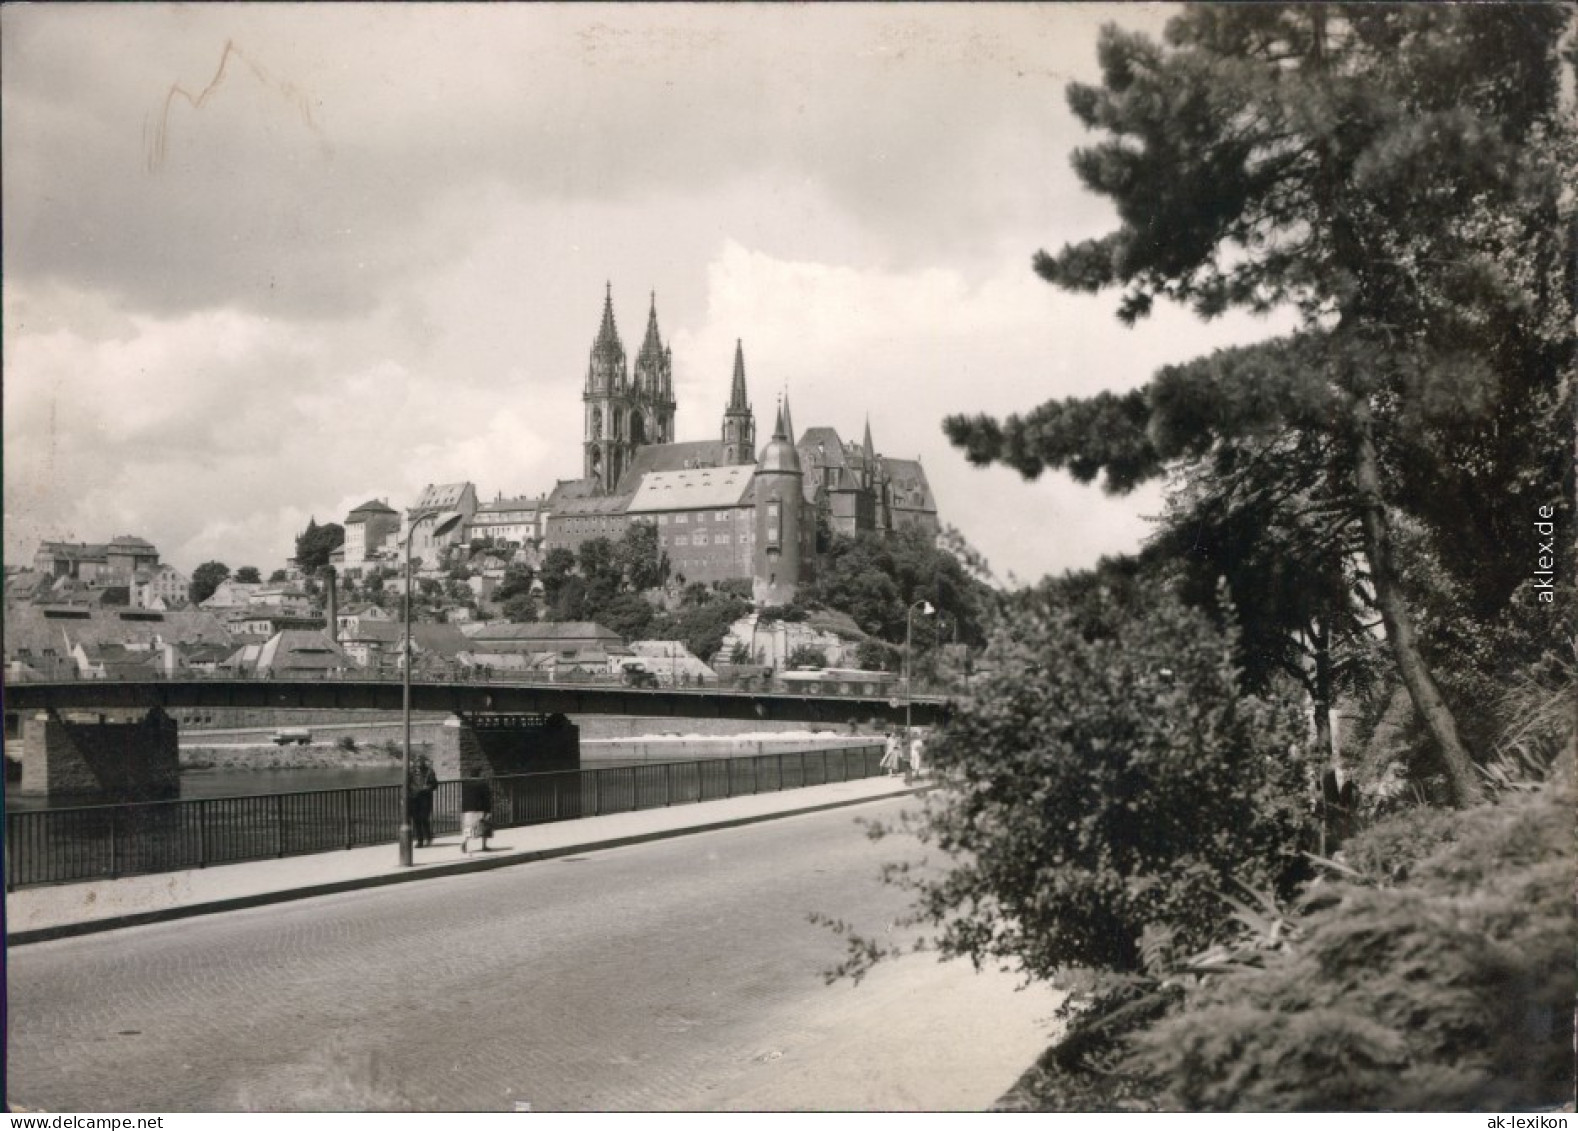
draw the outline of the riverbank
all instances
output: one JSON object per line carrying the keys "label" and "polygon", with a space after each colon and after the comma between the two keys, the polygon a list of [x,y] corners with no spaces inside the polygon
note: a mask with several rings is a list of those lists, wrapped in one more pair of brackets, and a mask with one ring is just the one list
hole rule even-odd
{"label": "riverbank", "polygon": [[[769,729],[761,724],[728,720],[654,720],[601,718],[591,721],[616,725],[584,728],[580,745],[582,765],[748,757],[803,749],[838,748],[875,741],[872,736],[806,729]],[[313,740],[306,745],[274,745],[270,731],[248,729],[183,736],[180,751],[182,773],[192,770],[266,770],[356,768],[388,765],[401,757],[403,726],[397,723],[324,724],[309,728]],[[442,718],[412,722],[412,749],[425,752],[436,741]],[[660,722],[665,729],[641,728],[642,723]],[[588,736],[586,729],[604,732],[604,736]],[[607,736],[608,730],[637,732]]]}

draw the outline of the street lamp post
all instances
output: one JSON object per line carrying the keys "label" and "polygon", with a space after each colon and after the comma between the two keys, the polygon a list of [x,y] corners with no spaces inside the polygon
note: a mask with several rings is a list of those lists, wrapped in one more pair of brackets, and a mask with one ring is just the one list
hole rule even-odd
{"label": "street lamp post", "polygon": [[411,724],[412,610],[412,546],[417,528],[429,522],[436,522],[431,536],[437,538],[453,529],[464,517],[456,512],[447,515],[434,511],[413,520],[405,538],[402,667],[402,707],[403,741],[401,796],[401,821],[398,832],[399,865],[406,867],[413,866],[413,830],[411,820]]}
{"label": "street lamp post", "polygon": [[912,694],[911,690],[912,668],[911,656],[912,638],[912,617],[915,610],[920,607],[923,616],[931,615],[937,611],[928,601],[921,599],[911,604],[906,611],[906,636],[904,661],[905,709],[904,740],[904,758],[910,757],[911,741],[911,706]]}

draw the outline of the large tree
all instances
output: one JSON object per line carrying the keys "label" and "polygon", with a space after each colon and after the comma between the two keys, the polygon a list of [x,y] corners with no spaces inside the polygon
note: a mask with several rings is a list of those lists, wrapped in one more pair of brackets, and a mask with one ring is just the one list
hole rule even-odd
{"label": "large tree", "polygon": [[750,602],[733,594],[692,587],[687,590],[687,603],[678,611],[661,615],[647,629],[655,638],[680,640],[691,653],[705,662],[710,662],[720,650],[724,639],[733,625],[751,611]]}
{"label": "large tree", "polygon": [[626,530],[614,549],[614,557],[626,585],[637,592],[662,586],[670,574],[670,561],[662,549],[656,525],[650,522],[633,522]]}
{"label": "large tree", "polygon": [[1369,691],[1375,675],[1375,642],[1368,629],[1360,598],[1366,591],[1358,564],[1362,543],[1348,509],[1309,486],[1322,482],[1314,467],[1329,458],[1326,445],[1289,431],[1259,443],[1219,444],[1207,458],[1187,465],[1176,478],[1167,509],[1141,557],[1146,568],[1171,583],[1187,602],[1210,611],[1219,625],[1235,622],[1246,688],[1256,693],[1266,692],[1277,678],[1290,677],[1302,685],[1311,699],[1319,746],[1335,753],[1329,714],[1340,694]]}
{"label": "large tree", "polygon": [[231,570],[223,562],[210,561],[201,564],[193,572],[189,585],[189,600],[194,605],[199,604],[213,595],[220,583],[229,578]]}
{"label": "large tree", "polygon": [[344,543],[344,528],[338,523],[330,523],[320,526],[310,517],[308,527],[296,538],[295,559],[298,567],[304,574],[311,576],[329,564],[331,554]]}
{"label": "large tree", "polygon": [[[898,644],[906,638],[906,610],[917,601],[927,601],[946,619],[950,633],[957,626],[959,640],[976,645],[983,644],[991,599],[987,586],[972,573],[952,550],[938,549],[936,538],[914,528],[885,535],[866,531],[854,536],[834,535],[814,581],[801,588],[799,603],[819,605],[847,613],[863,630]],[[931,631],[922,633],[918,622],[914,625],[917,650],[933,645],[940,621],[930,621]]]}
{"label": "large tree", "polygon": [[1046,403],[1023,419],[949,418],[947,432],[977,462],[1004,461],[1030,477],[1051,466],[1122,491],[1185,460],[1289,430],[1327,448],[1305,487],[1342,506],[1360,535],[1369,586],[1400,676],[1433,738],[1457,802],[1481,796],[1478,774],[1418,644],[1418,630],[1400,591],[1394,532],[1399,510],[1413,515],[1444,546],[1474,608],[1489,618],[1529,576],[1526,532],[1540,504],[1560,500],[1563,529],[1570,523],[1570,451],[1561,422],[1570,418],[1573,331],[1568,243],[1573,127],[1561,104],[1559,47],[1569,16],[1561,5],[1284,5],[1192,6],[1168,24],[1165,46],[1109,26],[1100,38],[1101,86],[1070,85],[1071,110],[1108,139],[1074,154],[1075,169],[1088,188],[1114,200],[1121,222],[1116,232],[1035,257],[1037,273],[1065,290],[1124,289],[1118,315],[1132,323],[1162,298],[1187,303],[1207,319],[1231,307],[1298,310],[1303,325],[1287,338],[1166,368],[1142,391]]}

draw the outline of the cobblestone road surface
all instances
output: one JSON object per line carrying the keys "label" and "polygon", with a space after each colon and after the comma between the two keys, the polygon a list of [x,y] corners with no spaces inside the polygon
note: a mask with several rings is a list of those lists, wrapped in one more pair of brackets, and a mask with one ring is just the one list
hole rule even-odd
{"label": "cobblestone road surface", "polygon": [[[842,954],[839,940],[806,918],[815,909],[882,932],[903,911],[904,896],[876,880],[878,866],[901,850],[893,838],[871,843],[847,809],[512,868],[17,948],[8,955],[9,1100],[46,1111],[446,1110],[695,1110],[718,1106],[797,1108],[984,1106],[1015,1078],[1045,1043],[1026,1018],[1048,1008],[1011,1001],[1001,981],[984,990],[1003,1000],[1021,1037],[987,1061],[997,1078],[952,1081],[969,1087],[882,1086],[884,1012],[924,1007],[889,973],[862,986],[824,985],[820,974]],[[968,1007],[975,983],[936,987],[936,964],[924,958],[937,1020],[910,1018],[909,1026],[954,1049],[946,1013]],[[869,1044],[873,1069],[853,1074],[859,1087],[830,1090],[816,1059],[825,1048],[848,1068]],[[905,801],[862,806],[863,817],[893,816]],[[965,1075],[981,1073],[956,1052],[940,1060]]]}

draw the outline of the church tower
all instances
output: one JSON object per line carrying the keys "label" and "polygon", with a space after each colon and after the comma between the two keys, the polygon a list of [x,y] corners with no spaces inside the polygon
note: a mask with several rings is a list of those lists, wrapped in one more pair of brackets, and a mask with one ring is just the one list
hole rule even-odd
{"label": "church tower", "polygon": [[746,396],[746,390],[742,343],[737,339],[730,399],[724,413],[722,427],[722,440],[723,446],[722,463],[726,466],[749,464],[755,455],[754,418]]}
{"label": "church tower", "polygon": [[606,291],[601,324],[593,344],[583,398],[585,404],[583,477],[596,480],[602,492],[611,491],[623,470],[628,452],[627,405],[630,390],[626,357],[615,325],[609,284]]}
{"label": "church tower", "polygon": [[884,462],[877,454],[872,439],[868,415],[866,422],[863,443],[863,463],[865,471],[865,491],[868,496],[871,516],[869,528],[884,533],[891,533],[893,526],[891,503],[892,483]]}
{"label": "church tower", "polygon": [[802,569],[803,474],[797,450],[786,435],[785,408],[780,406],[773,436],[761,453],[754,478],[755,530],[756,538],[753,559],[753,600],[760,607],[786,604],[793,600]]}
{"label": "church tower", "polygon": [[652,297],[646,334],[634,365],[633,378],[633,403],[628,432],[633,449],[642,445],[673,442],[676,404],[673,390],[671,349],[663,345],[658,328],[654,292]]}

